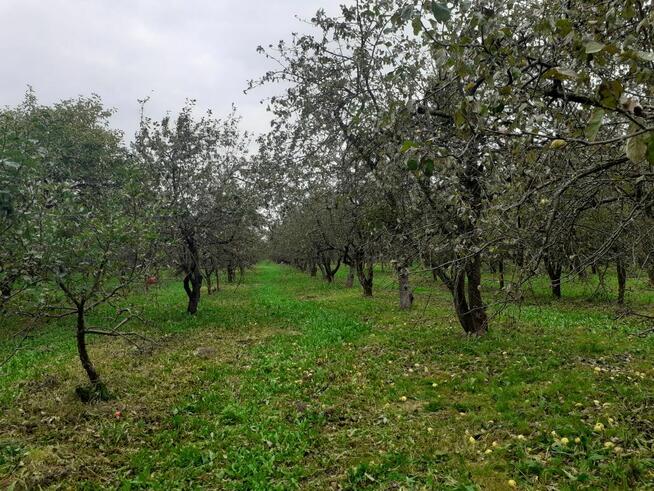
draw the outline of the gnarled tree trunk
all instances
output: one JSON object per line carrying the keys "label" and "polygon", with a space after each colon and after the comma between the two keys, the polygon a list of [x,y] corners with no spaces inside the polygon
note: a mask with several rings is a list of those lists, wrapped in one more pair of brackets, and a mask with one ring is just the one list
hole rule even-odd
{"label": "gnarled tree trunk", "polygon": [[401,262],[397,262],[397,271],[399,290],[399,305],[401,309],[407,310],[411,308],[413,303],[414,297],[409,282],[409,271],[407,265]]}
{"label": "gnarled tree trunk", "polygon": [[557,298],[561,298],[561,281],[562,265],[557,261],[545,256],[544,261],[545,265],[550,281],[550,286],[553,296]]}
{"label": "gnarled tree trunk", "polygon": [[358,278],[363,290],[363,295],[366,297],[371,297],[373,294],[373,261],[356,260],[356,269]]}
{"label": "gnarled tree trunk", "polygon": [[481,258],[478,254],[466,261],[466,264],[458,267],[453,280],[445,283],[452,288],[453,300],[456,313],[460,323],[467,334],[480,336],[486,333],[488,329],[488,320],[482,298],[480,289],[481,281]]}
{"label": "gnarled tree trunk", "polygon": [[184,281],[184,288],[188,298],[187,312],[191,314],[196,314],[201,295],[202,276],[199,271],[192,271],[185,276]]}

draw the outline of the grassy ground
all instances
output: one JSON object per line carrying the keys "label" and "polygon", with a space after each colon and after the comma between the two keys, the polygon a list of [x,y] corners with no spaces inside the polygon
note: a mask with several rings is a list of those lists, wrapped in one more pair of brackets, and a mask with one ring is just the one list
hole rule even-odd
{"label": "grassy ground", "polygon": [[[362,299],[359,289],[327,284],[285,267],[264,263],[248,274],[244,282],[203,299],[200,313],[193,319],[184,314],[183,291],[178,283],[169,283],[145,296],[135,296],[154,325],[148,328],[162,340],[145,354],[118,340],[97,340],[90,352],[116,399],[86,406],[75,399],[74,388],[84,382],[69,325],[49,325],[0,370],[0,485],[30,488],[209,489],[510,489],[510,479],[521,489],[654,489],[654,337],[639,337],[631,318],[616,320],[615,306],[588,300],[596,289],[591,282],[564,286],[564,301],[548,300],[545,282],[535,282],[530,301],[497,314],[490,334],[482,339],[464,338],[452,312],[447,291],[421,277],[414,311],[397,310],[395,288],[389,274],[377,274],[375,298]],[[646,311],[654,295],[639,283],[627,297],[633,306]],[[484,286],[487,299],[493,301],[495,284],[490,278]]]}

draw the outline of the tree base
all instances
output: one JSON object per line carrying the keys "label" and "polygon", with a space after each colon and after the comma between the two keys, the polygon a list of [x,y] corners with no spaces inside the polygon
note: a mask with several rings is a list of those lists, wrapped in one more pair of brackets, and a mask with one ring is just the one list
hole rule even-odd
{"label": "tree base", "polygon": [[80,400],[84,403],[90,403],[94,402],[107,401],[112,399],[113,397],[106,386],[106,385],[101,382],[96,384],[85,386],[78,386],[75,391]]}

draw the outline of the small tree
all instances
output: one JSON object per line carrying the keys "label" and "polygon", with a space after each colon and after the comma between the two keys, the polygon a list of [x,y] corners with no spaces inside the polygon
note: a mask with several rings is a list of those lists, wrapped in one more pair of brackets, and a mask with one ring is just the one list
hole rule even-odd
{"label": "small tree", "polygon": [[39,106],[34,99],[24,114],[28,123],[24,135],[32,144],[13,155],[18,162],[30,163],[32,170],[30,184],[23,183],[21,190],[31,204],[28,220],[32,231],[28,245],[30,257],[35,258],[29,272],[29,282],[39,282],[39,291],[15,307],[18,312],[41,318],[65,318],[74,315],[77,347],[79,358],[91,384],[90,389],[77,389],[83,399],[106,398],[108,394],[88,351],[86,338],[89,334],[132,337],[141,335],[122,331],[122,327],[133,317],[129,314],[108,330],[88,325],[88,315],[98,307],[127,291],[135,279],[142,277],[146,262],[143,252],[153,238],[149,230],[148,207],[134,161],[121,144],[122,134],[109,128],[109,118],[112,112],[104,108],[98,97],[82,98],[64,101],[53,106]]}
{"label": "small tree", "polygon": [[232,236],[224,232],[231,226],[233,204],[224,200],[226,189],[233,190],[241,172],[247,163],[246,156],[249,137],[238,129],[239,120],[233,112],[224,120],[215,119],[210,112],[195,120],[193,116],[194,102],[190,101],[182,110],[175,120],[167,116],[159,123],[143,116],[135,147],[142,167],[148,175],[149,187],[155,191],[159,205],[159,226],[170,254],[176,256],[175,261],[184,275],[183,284],[188,298],[187,313],[196,314],[200,302],[203,277],[203,261],[214,252],[217,243],[228,244]]}

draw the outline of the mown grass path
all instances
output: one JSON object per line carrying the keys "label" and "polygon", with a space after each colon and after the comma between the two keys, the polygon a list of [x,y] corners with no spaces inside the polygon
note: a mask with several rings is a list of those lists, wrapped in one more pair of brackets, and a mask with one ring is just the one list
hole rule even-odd
{"label": "mown grass path", "polygon": [[39,337],[8,366],[2,396],[0,455],[0,481],[30,487],[156,489],[506,489],[509,478],[525,489],[646,489],[654,482],[652,408],[653,400],[652,341],[633,337],[633,327],[614,321],[608,312],[571,303],[526,307],[518,320],[504,315],[485,339],[465,339],[453,318],[446,292],[424,280],[413,312],[398,311],[391,277],[379,273],[375,299],[363,299],[358,289],[326,284],[286,267],[263,262],[241,283],[203,300],[201,312],[194,319],[184,315],[180,285],[173,283],[139,300],[163,339],[152,352],[139,355],[120,342],[99,342],[93,345],[93,356],[117,398],[109,403],[84,405],[74,400],[73,387],[82,382],[67,326],[52,326],[44,335],[49,349],[38,351]]}

